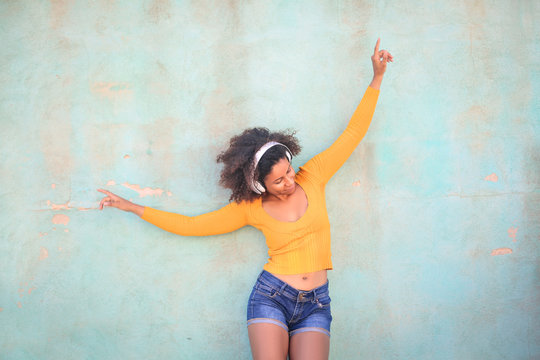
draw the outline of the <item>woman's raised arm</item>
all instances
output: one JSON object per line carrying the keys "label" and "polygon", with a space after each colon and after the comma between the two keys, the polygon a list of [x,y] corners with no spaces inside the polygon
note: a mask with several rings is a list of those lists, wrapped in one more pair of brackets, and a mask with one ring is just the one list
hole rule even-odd
{"label": "woman's raised arm", "polygon": [[323,183],[327,182],[344,163],[358,145],[367,132],[373,116],[377,102],[381,83],[386,69],[386,64],[393,61],[393,57],[387,50],[379,50],[380,39],[378,38],[373,55],[371,57],[373,68],[373,79],[370,85],[365,92],[363,97],[352,116],[345,130],[331,146],[308,161],[303,167],[307,171],[319,178]]}

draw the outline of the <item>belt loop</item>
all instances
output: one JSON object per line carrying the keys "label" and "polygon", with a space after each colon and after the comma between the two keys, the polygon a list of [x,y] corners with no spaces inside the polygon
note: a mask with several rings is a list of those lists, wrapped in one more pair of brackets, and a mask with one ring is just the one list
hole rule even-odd
{"label": "belt loop", "polygon": [[287,286],[287,282],[286,284],[285,281],[279,290],[279,294],[282,295],[283,295],[284,291]]}

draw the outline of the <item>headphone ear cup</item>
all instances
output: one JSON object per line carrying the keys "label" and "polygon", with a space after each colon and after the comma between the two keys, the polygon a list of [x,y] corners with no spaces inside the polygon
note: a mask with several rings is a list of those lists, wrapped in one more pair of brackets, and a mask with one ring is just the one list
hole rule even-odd
{"label": "headphone ear cup", "polygon": [[292,154],[287,150],[286,152],[286,156],[287,156],[289,162],[291,162],[292,158]]}
{"label": "headphone ear cup", "polygon": [[266,190],[263,185],[259,182],[258,181],[254,181],[254,185],[257,190],[258,190],[257,193],[260,194],[264,193]]}

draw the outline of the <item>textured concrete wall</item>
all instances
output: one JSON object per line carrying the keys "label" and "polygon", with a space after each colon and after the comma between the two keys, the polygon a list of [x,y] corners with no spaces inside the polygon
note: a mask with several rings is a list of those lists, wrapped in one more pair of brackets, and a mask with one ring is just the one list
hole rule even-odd
{"label": "textured concrete wall", "polygon": [[332,227],[334,270],[329,273],[333,303],[331,359],[540,359],[540,287],[539,283],[540,197],[540,52],[539,1],[280,1],[0,1],[1,36],[0,81],[1,216],[0,221],[0,359],[248,359],[250,355],[244,317],[248,293],[267,256],[263,236],[250,226],[223,236],[187,238],[169,234],[128,214],[109,209],[101,213],[95,209],[101,197],[95,188],[104,187],[142,204],[193,215],[224,206],[229,194],[217,184],[220,169],[214,159],[229,137],[252,125],[297,129],[305,151],[296,160],[296,167],[330,144],[343,129],[371,79],[370,57],[377,36],[395,57],[384,80],[374,120],[365,139],[326,189]]}

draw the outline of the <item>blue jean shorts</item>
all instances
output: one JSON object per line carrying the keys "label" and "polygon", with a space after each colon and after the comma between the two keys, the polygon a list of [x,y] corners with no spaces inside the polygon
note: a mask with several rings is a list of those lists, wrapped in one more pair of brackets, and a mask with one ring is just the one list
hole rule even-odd
{"label": "blue jean shorts", "polygon": [[298,290],[284,282],[267,271],[263,270],[258,277],[249,298],[247,309],[247,325],[259,323],[271,323],[279,326],[288,332],[290,336],[300,332],[313,331],[320,332],[330,336],[330,327],[332,319],[331,313],[328,281],[323,285],[309,291]]}

